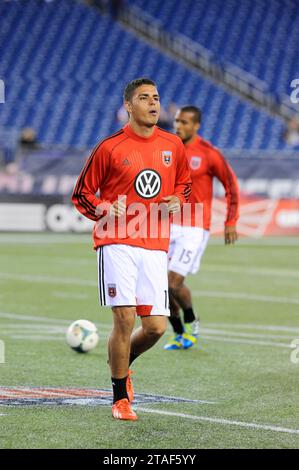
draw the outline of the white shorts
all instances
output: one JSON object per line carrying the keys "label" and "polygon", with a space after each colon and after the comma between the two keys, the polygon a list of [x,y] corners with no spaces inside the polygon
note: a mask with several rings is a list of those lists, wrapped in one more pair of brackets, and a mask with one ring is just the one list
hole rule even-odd
{"label": "white shorts", "polygon": [[151,250],[138,247],[121,244],[103,245],[97,249],[99,298],[101,306],[136,306],[137,314],[141,316],[158,315],[170,316],[169,306],[167,264],[167,253],[159,250]]}
{"label": "white shorts", "polygon": [[185,277],[187,274],[194,274],[199,270],[201,259],[208,242],[210,231],[198,227],[182,226],[173,224],[171,225],[170,240],[170,245],[168,255],[168,270],[179,274]]}

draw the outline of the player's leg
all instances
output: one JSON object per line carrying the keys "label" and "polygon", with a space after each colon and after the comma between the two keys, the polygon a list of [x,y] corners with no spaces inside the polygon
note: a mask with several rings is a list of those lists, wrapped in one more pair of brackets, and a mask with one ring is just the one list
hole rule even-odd
{"label": "player's leg", "polygon": [[112,307],[113,315],[113,328],[108,341],[108,347],[109,365],[111,369],[112,375],[115,378],[120,378],[125,376],[128,370],[130,350],[130,341],[136,317],[136,307]]}
{"label": "player's leg", "polygon": [[173,330],[173,334],[164,346],[164,350],[175,350],[183,348],[183,340],[182,336],[184,332],[184,326],[182,320],[180,316],[180,306],[173,296],[169,290],[169,302],[170,314],[169,321],[171,325]]}
{"label": "player's leg", "polygon": [[141,354],[154,346],[164,333],[167,326],[167,318],[169,314],[168,282],[167,273],[167,253],[159,250],[147,250],[140,248],[140,258],[141,262],[137,286],[137,314],[141,319],[141,327],[134,332],[131,339],[131,347],[130,364]]}
{"label": "player's leg", "polygon": [[177,303],[182,309],[184,314],[184,320],[185,326],[183,335],[183,347],[187,349],[193,345],[197,340],[199,332],[199,317],[195,314],[192,303],[191,291],[184,283],[185,277],[182,275],[173,271],[169,271],[168,276],[169,284],[169,288],[170,298],[173,297]]}
{"label": "player's leg", "polygon": [[122,419],[136,420],[137,416],[132,409],[128,399],[127,386],[130,349],[130,339],[134,327],[136,311],[136,286],[137,272],[134,260],[134,255],[129,247],[125,245],[107,245],[98,249],[99,287],[99,296],[101,305],[112,307],[113,317],[113,328],[109,339],[108,346],[109,365],[111,370],[111,376],[113,391],[113,400],[112,413],[115,418]]}
{"label": "player's leg", "polygon": [[131,339],[131,353],[130,362],[132,363],[134,359],[149,349],[154,346],[164,333],[166,329],[167,323],[167,318],[164,316],[151,316],[147,316],[141,317],[141,326],[132,334]]}
{"label": "player's leg", "polygon": [[[186,348],[191,347],[197,339],[199,331],[199,319],[193,308],[191,292],[184,282],[185,277],[189,274],[195,274],[198,270],[200,265],[200,261],[208,240],[209,232],[197,227],[182,226],[180,229],[176,228],[177,235],[168,268],[169,270],[169,283],[170,299],[172,296],[183,310],[184,314],[184,337],[183,346]],[[188,339],[189,334],[190,338]]]}
{"label": "player's leg", "polygon": [[[180,306],[169,291],[169,304],[170,314],[169,321],[172,327],[173,331],[173,335],[169,339],[167,343],[164,347],[164,349],[182,349],[182,335],[184,331],[184,327],[180,315]],[[170,241],[168,255],[168,263],[170,263],[180,241],[182,234],[182,230],[180,225],[172,224],[170,234]]]}

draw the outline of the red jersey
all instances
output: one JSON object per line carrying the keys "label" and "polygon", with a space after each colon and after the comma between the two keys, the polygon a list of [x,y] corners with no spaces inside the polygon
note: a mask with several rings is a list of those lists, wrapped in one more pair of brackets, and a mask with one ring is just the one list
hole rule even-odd
{"label": "red jersey", "polygon": [[[132,207],[141,203],[147,225],[145,233],[137,230],[133,235],[121,234],[117,230],[114,237],[99,237],[98,224],[95,224],[93,235],[95,248],[102,245],[119,243],[141,247],[148,249],[168,251],[169,237],[150,237],[152,203],[163,203],[162,197],[176,195],[182,203],[187,202],[191,191],[191,182],[190,173],[184,146],[180,138],[173,134],[156,127],[151,137],[145,138],[137,135],[128,123],[124,128],[99,143],[91,154],[79,177],[72,196],[72,201],[78,210],[87,217],[96,221],[101,218],[95,214],[96,207],[103,202],[113,203],[121,195],[126,195],[126,205]],[[130,213],[125,222],[127,228],[133,225],[134,214]],[[160,218],[156,224],[161,224]],[[167,215],[167,224],[170,219]],[[95,193],[100,192],[100,197]]]}
{"label": "red jersey", "polygon": [[[209,231],[211,220],[211,214],[213,190],[213,178],[216,177],[224,185],[227,204],[227,215],[225,225],[235,226],[238,219],[239,198],[237,180],[236,176],[228,163],[218,149],[214,147],[211,143],[197,136],[194,142],[185,145],[188,160],[191,173],[192,185],[192,192],[189,201],[191,203],[203,203],[203,228]],[[192,208],[191,226],[195,226],[194,207]]]}

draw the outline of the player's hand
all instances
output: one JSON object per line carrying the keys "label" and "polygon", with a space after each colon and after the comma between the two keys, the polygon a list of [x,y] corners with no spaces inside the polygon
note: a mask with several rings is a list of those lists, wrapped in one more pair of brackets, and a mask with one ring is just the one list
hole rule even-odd
{"label": "player's hand", "polygon": [[179,212],[181,209],[181,204],[180,199],[176,196],[172,195],[174,196],[167,196],[162,198],[164,202],[165,200],[167,203],[168,212],[171,213]]}
{"label": "player's hand", "polygon": [[225,226],[224,236],[225,240],[225,244],[234,244],[236,240],[237,242],[238,236],[236,229],[236,226]]}
{"label": "player's hand", "polygon": [[124,196],[114,201],[116,202],[112,203],[109,209],[109,215],[112,216],[116,217],[120,217],[125,214],[126,210],[126,196]]}

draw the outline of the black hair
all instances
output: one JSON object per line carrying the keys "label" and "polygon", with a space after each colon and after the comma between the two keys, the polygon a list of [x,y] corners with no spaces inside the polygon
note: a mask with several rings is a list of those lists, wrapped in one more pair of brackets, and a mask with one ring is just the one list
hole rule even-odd
{"label": "black hair", "polygon": [[181,113],[182,112],[188,112],[193,113],[194,117],[194,122],[202,123],[201,122],[202,116],[202,112],[198,107],[191,105],[187,105],[180,108]]}
{"label": "black hair", "polygon": [[127,84],[124,90],[124,94],[123,96],[125,101],[131,101],[133,95],[135,90],[139,87],[143,85],[151,85],[155,87],[156,87],[156,83],[150,79],[146,78],[142,77],[144,78],[138,78],[133,80]]}

